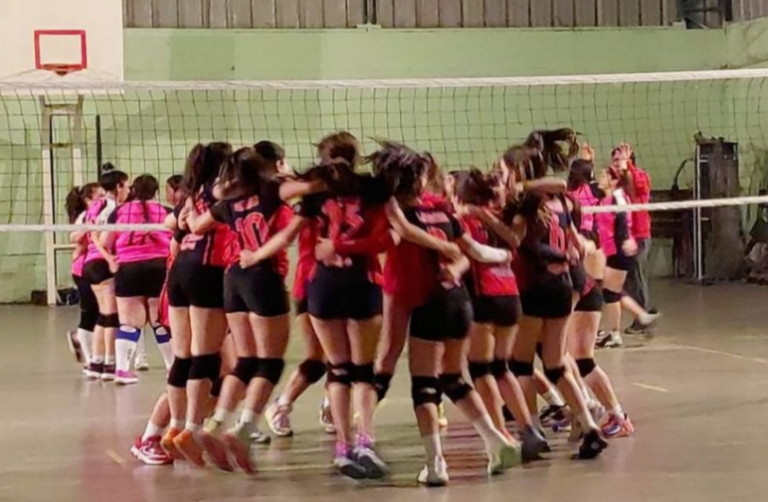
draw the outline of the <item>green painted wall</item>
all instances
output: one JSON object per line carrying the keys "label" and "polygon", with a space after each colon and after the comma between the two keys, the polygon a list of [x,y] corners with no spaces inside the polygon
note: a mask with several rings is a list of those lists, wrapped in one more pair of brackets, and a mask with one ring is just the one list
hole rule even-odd
{"label": "green painted wall", "polygon": [[[295,164],[305,166],[313,159],[311,143],[330,130],[348,128],[364,139],[379,136],[403,140],[434,153],[450,168],[489,164],[501,150],[533,129],[569,125],[580,131],[605,157],[613,144],[624,139],[635,143],[643,165],[651,171],[657,186],[669,185],[674,168],[690,153],[694,132],[734,137],[737,130],[750,131],[749,123],[737,117],[740,113],[749,114],[757,96],[752,86],[711,83],[688,83],[369,91],[255,91],[231,93],[130,93],[123,96],[88,100],[86,108],[86,162],[95,174],[95,116],[102,116],[104,156],[132,174],[149,172],[163,178],[182,169],[185,152],[193,142],[225,138],[242,145],[267,136],[284,144]],[[737,35],[721,30],[644,29],[542,30],[343,30],[337,31],[125,30],[126,77],[131,80],[182,80],[408,78],[541,75],[718,69],[727,65]],[[37,103],[1,97],[0,112],[0,222],[35,223],[41,221],[41,185]],[[11,237],[0,234],[0,301],[27,301],[30,289],[44,287],[43,245],[39,235],[24,234]],[[64,161],[55,175],[60,199],[71,184],[70,170]],[[741,97],[743,105],[731,103],[733,94]],[[67,266],[62,266],[62,280],[66,280]]]}

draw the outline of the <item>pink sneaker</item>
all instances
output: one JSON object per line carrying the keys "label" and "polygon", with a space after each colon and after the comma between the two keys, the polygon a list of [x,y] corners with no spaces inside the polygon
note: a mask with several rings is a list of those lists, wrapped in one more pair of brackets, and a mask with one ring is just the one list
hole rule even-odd
{"label": "pink sneaker", "polygon": [[150,465],[168,465],[173,463],[173,459],[164,451],[160,444],[161,436],[155,436],[141,442],[141,438],[137,438],[135,445],[131,449],[131,453],[139,460],[145,464]]}
{"label": "pink sneaker", "polygon": [[633,425],[627,414],[624,414],[624,418],[617,417],[611,414],[608,419],[601,428],[603,436],[607,438],[618,438],[631,436],[635,430]]}
{"label": "pink sneaker", "polygon": [[139,380],[135,373],[131,371],[119,370],[115,372],[115,383],[119,385],[129,385],[137,383]]}

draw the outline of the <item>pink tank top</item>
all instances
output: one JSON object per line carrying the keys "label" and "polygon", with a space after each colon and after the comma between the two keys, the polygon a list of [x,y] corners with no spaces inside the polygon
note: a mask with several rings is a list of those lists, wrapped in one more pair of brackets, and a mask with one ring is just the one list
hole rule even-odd
{"label": "pink tank top", "polygon": [[[127,263],[157,259],[167,259],[170,253],[170,243],[173,235],[170,231],[165,230],[161,231],[140,231],[116,232],[115,251],[118,263]],[[168,210],[158,202],[154,201],[132,201],[119,206],[113,213],[108,223],[121,224],[162,224],[168,214]]]}
{"label": "pink tank top", "polygon": [[[110,197],[106,197],[94,203],[87,209],[84,221],[85,224],[106,224],[109,217],[116,207],[116,201]],[[95,260],[104,259],[93,241],[93,233],[89,232],[86,237],[87,245],[86,256],[84,262],[86,264]]]}
{"label": "pink tank top", "polygon": [[[593,194],[589,184],[582,184],[577,190],[568,192],[578,202],[581,207],[588,207],[600,205],[599,199]],[[578,230],[585,233],[592,233],[595,229],[595,215],[591,213],[582,212],[580,228]]]}
{"label": "pink tank top", "polygon": [[[86,250],[82,248],[82,246],[78,245],[73,253],[71,268],[71,275],[78,277],[82,277],[85,261],[86,254]],[[86,213],[85,211],[79,215],[73,224],[82,224],[85,219]]]}

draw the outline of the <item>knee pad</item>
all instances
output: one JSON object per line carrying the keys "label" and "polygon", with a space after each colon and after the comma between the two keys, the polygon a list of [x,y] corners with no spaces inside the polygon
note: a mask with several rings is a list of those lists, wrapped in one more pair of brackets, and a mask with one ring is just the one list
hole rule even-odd
{"label": "knee pad", "polygon": [[255,357],[246,357],[244,358],[238,358],[237,362],[232,374],[247,386],[256,374],[258,369],[259,359]]}
{"label": "knee pad", "polygon": [[506,361],[502,359],[494,359],[490,365],[490,369],[491,373],[495,379],[502,379],[506,375],[509,370]]}
{"label": "knee pad", "polygon": [[353,365],[352,380],[353,383],[366,384],[373,386],[375,377],[374,372],[374,366],[372,362],[367,364],[359,365]]}
{"label": "knee pad", "polygon": [[214,381],[211,388],[210,393],[211,396],[217,398],[219,397],[222,389],[224,378],[220,377],[215,381]]}
{"label": "knee pad", "polygon": [[200,380],[209,379],[213,384],[220,376],[221,359],[219,353],[215,353],[192,357],[192,367],[191,365],[189,380]]}
{"label": "knee pad", "polygon": [[137,328],[132,326],[123,325],[119,327],[116,337],[116,339],[129,341],[137,343],[141,335],[141,330]]}
{"label": "knee pad", "polygon": [[603,289],[603,296],[606,304],[611,304],[620,302],[622,297],[623,297],[623,293],[618,293],[611,291],[607,289]]}
{"label": "knee pad", "polygon": [[189,378],[192,364],[192,359],[188,358],[180,358],[176,357],[173,362],[169,371],[167,382],[170,386],[182,389],[186,387],[187,382]]}
{"label": "knee pad", "polygon": [[445,395],[455,403],[466,397],[472,390],[472,387],[468,384],[466,382],[460,374],[444,374],[439,377],[440,388]]}
{"label": "knee pad", "polygon": [[544,373],[546,377],[553,385],[557,385],[559,381],[563,376],[565,372],[565,366],[559,366],[554,368],[545,368]]}
{"label": "knee pad", "polygon": [[584,378],[588,376],[597,366],[593,358],[585,358],[583,359],[578,359],[575,361],[579,370],[580,375]]}
{"label": "knee pad", "polygon": [[313,384],[319,382],[325,374],[327,370],[327,365],[323,361],[307,359],[298,366],[298,370],[308,383]]}
{"label": "knee pad", "polygon": [[352,383],[353,365],[352,363],[343,363],[338,365],[329,365],[329,367],[327,379],[328,383],[335,383],[350,387]]}
{"label": "knee pad", "polygon": [[390,387],[391,381],[394,375],[383,373],[378,373],[374,375],[374,387],[377,394],[377,398],[379,402],[383,400],[386,396]]}
{"label": "knee pad", "polygon": [[171,338],[169,330],[165,326],[161,325],[156,326],[152,326],[153,332],[156,340],[158,344],[170,343]]}
{"label": "knee pad", "polygon": [[97,324],[99,319],[99,315],[97,311],[82,310],[80,316],[80,322],[78,327],[86,331],[93,332]]}
{"label": "knee pad", "polygon": [[414,408],[422,405],[429,404],[439,405],[441,401],[441,394],[439,378],[433,377],[422,377],[416,376],[411,378],[411,392]]}
{"label": "knee pad", "polygon": [[543,345],[540,343],[536,343],[535,351],[538,356],[541,360],[542,357],[543,351]]}
{"label": "knee pad", "polygon": [[491,374],[491,362],[478,362],[468,361],[468,371],[470,376],[473,381],[484,377]]}
{"label": "knee pad", "polygon": [[109,314],[101,316],[103,321],[102,327],[110,329],[112,328],[116,329],[120,327],[120,324],[118,314],[114,313],[115,314]]}
{"label": "knee pad", "polygon": [[285,365],[284,359],[272,358],[258,358],[258,367],[255,376],[266,380],[273,385],[277,385],[282,375]]}
{"label": "knee pad", "polygon": [[514,359],[510,359],[508,366],[510,371],[517,377],[532,377],[534,373],[534,366],[532,362],[531,363],[518,361]]}

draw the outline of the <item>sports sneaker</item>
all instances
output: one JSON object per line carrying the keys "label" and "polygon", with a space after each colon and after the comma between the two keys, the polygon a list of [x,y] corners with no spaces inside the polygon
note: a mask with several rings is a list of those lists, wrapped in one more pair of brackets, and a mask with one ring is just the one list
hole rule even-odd
{"label": "sports sneaker", "polygon": [[319,420],[320,424],[324,429],[326,433],[331,434],[336,434],[336,429],[334,424],[330,406],[330,404],[323,401],[320,409],[319,416]]}
{"label": "sports sneaker", "polygon": [[624,334],[631,335],[640,335],[645,334],[646,328],[640,324],[636,319],[631,325],[624,330]]}
{"label": "sports sneaker", "polygon": [[202,455],[203,451],[202,445],[196,440],[191,430],[184,430],[173,439],[173,444],[176,450],[188,461],[195,467],[204,467],[205,463]]}
{"label": "sports sneaker", "polygon": [[70,352],[74,355],[77,362],[82,364],[83,360],[83,356],[82,347],[80,342],[77,336],[77,332],[71,330],[67,332],[67,339],[68,345]]}
{"label": "sports sneaker", "polygon": [[115,375],[114,380],[115,384],[122,385],[129,385],[133,384],[138,383],[139,380],[136,374],[131,371],[118,370]]}
{"label": "sports sneaker", "polygon": [[494,452],[489,455],[489,460],[487,470],[490,475],[498,475],[511,468],[522,464],[522,453],[520,447],[515,447],[509,444],[504,444],[498,448]]}
{"label": "sports sneaker", "polygon": [[448,426],[448,420],[445,414],[445,410],[444,405],[442,402],[438,405],[438,425],[442,428],[447,428]]}
{"label": "sports sneaker", "polygon": [[148,357],[146,354],[139,354],[135,356],[133,367],[134,365],[134,370],[139,371],[145,371],[149,370],[149,366]]}
{"label": "sports sneaker", "polygon": [[261,445],[268,445],[271,441],[271,436],[260,431],[257,426],[255,431],[250,433],[249,437],[252,444]]}
{"label": "sports sneaker", "polygon": [[585,434],[582,443],[579,448],[577,456],[580,459],[593,459],[598,457],[604,449],[608,447],[608,443],[600,437],[600,435],[597,430],[591,430]]}
{"label": "sports sneaker", "polygon": [[226,448],[224,444],[217,435],[204,430],[200,436],[203,446],[209,457],[218,468],[227,471],[233,471],[234,469],[229,461]]}
{"label": "sports sneaker", "polygon": [[619,348],[623,346],[623,340],[619,332],[609,332],[606,336],[602,338],[598,337],[596,344],[597,347],[602,348]]}
{"label": "sports sneaker", "polygon": [[246,428],[239,424],[223,434],[222,439],[227,451],[235,461],[238,467],[248,474],[253,474],[255,471],[255,467],[251,459],[250,451],[251,441],[251,437]]}
{"label": "sports sneaker", "polygon": [[542,459],[541,454],[547,452],[550,448],[545,438],[534,428],[529,427],[521,432],[522,454],[522,458],[523,462],[530,462]]}
{"label": "sports sneaker", "polygon": [[608,419],[602,427],[602,434],[608,438],[630,437],[634,432],[634,426],[626,413],[623,418],[618,417],[614,415],[610,415]]}
{"label": "sports sneaker", "polygon": [[365,479],[367,475],[365,468],[359,464],[350,447],[344,443],[336,442],[335,451],[333,464],[339,472],[345,476],[358,480],[361,479]]}
{"label": "sports sneaker", "polygon": [[182,432],[180,430],[173,428],[169,428],[161,439],[160,444],[161,446],[170,457],[175,460],[179,460],[184,459],[180,452],[176,449],[174,442],[175,438]]}
{"label": "sports sneaker", "polygon": [[113,381],[115,378],[115,370],[116,372],[115,364],[104,364],[102,372],[100,376],[102,381]]}
{"label": "sports sneaker", "polygon": [[369,438],[358,434],[356,446],[353,451],[354,457],[358,464],[364,468],[367,478],[372,479],[380,479],[386,476],[389,470],[386,464],[378,455],[374,449],[373,441]]}
{"label": "sports sneaker", "polygon": [[99,363],[91,362],[88,366],[87,370],[85,371],[85,375],[87,379],[92,380],[96,380],[100,379],[104,371],[104,363]]}
{"label": "sports sneaker", "polygon": [[449,477],[447,468],[447,464],[443,456],[439,456],[428,461],[420,472],[417,479],[418,483],[426,485],[430,487],[439,487],[447,485],[449,481]]}
{"label": "sports sneaker", "polygon": [[567,419],[567,416],[565,412],[567,406],[553,405],[547,405],[546,407],[542,408],[539,414],[539,420],[542,427],[552,427],[554,421],[563,421]]}
{"label": "sports sneaker", "polygon": [[276,437],[289,437],[293,436],[293,431],[290,422],[290,418],[291,406],[281,406],[275,401],[269,405],[265,411],[265,418],[269,428]]}
{"label": "sports sneaker", "polygon": [[173,459],[164,451],[160,444],[161,438],[160,436],[153,436],[144,441],[143,441],[138,437],[130,452],[139,460],[145,464],[150,465],[168,465],[173,463]]}

